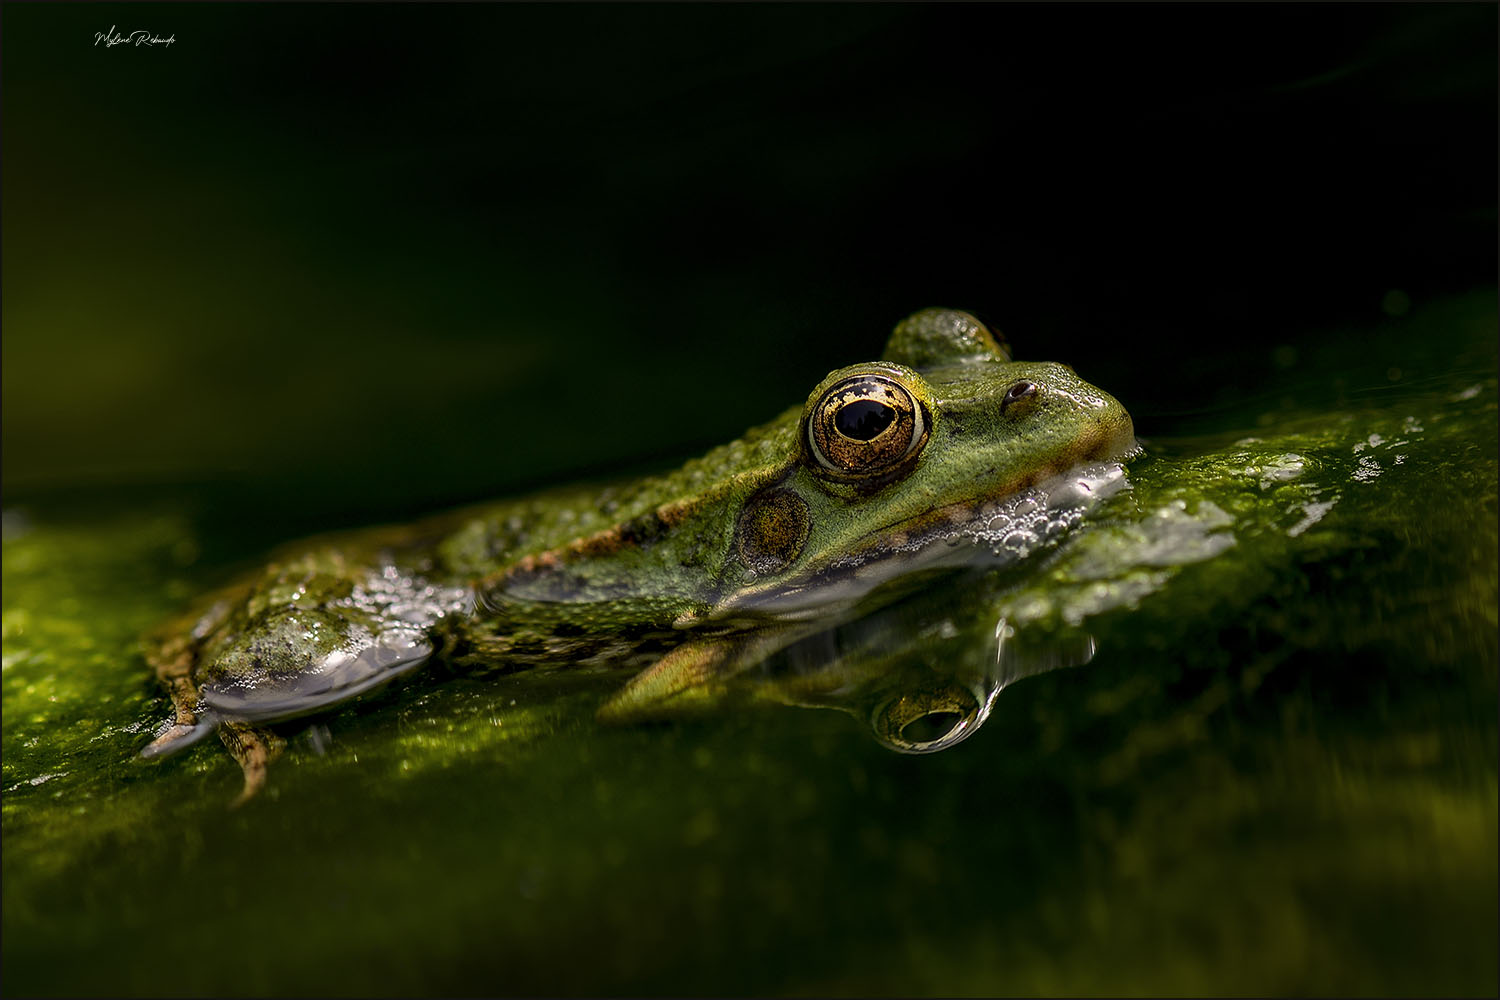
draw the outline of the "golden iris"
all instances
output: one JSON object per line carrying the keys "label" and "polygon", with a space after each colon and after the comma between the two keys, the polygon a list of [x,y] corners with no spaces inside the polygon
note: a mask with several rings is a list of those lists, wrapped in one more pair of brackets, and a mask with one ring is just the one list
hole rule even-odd
{"label": "golden iris", "polygon": [[812,408],[808,418],[807,438],[812,456],[822,468],[839,475],[857,477],[878,476],[894,470],[921,448],[927,438],[927,421],[921,406],[907,389],[893,377],[872,373],[850,376],[831,386]]}

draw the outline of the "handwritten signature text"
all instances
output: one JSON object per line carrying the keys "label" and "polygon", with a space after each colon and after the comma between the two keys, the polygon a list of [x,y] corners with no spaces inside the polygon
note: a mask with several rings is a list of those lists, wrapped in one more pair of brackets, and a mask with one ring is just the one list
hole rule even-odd
{"label": "handwritten signature text", "polygon": [[108,32],[95,32],[95,47],[102,43],[106,48],[122,44],[153,47],[157,46],[168,47],[176,41],[174,33],[166,37],[144,30],[135,30],[122,35],[116,31],[116,26],[112,25]]}

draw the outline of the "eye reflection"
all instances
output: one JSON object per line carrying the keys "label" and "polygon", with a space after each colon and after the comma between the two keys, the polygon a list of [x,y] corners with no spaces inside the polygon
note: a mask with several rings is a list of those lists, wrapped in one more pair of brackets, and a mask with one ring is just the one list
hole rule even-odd
{"label": "eye reflection", "polygon": [[958,683],[940,683],[936,686],[906,692],[878,707],[870,721],[877,740],[888,748],[902,753],[919,754],[935,752],[946,748],[961,740],[978,727],[971,724],[979,720],[981,705],[972,692]]}
{"label": "eye reflection", "polygon": [[948,711],[939,711],[930,713],[906,724],[901,730],[901,737],[908,742],[915,744],[922,744],[934,742],[950,734],[965,718],[960,713]]}
{"label": "eye reflection", "polygon": [[951,584],[921,591],[867,615],[804,634],[756,666],[734,675],[723,687],[722,699],[748,696],[755,702],[834,710],[851,715],[886,751],[922,756],[954,748],[983,729],[999,694],[1012,683],[1043,673],[1089,662],[1095,651],[1093,636],[1076,629],[1020,628],[995,615],[996,592],[1004,579],[978,571],[955,577]]}

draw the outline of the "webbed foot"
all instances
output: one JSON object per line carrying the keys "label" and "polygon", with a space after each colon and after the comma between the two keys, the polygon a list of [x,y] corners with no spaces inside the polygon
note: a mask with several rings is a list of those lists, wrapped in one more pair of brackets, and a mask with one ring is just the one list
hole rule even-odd
{"label": "webbed foot", "polygon": [[238,808],[255,796],[265,785],[269,765],[281,755],[286,745],[285,740],[268,730],[242,722],[225,722],[218,727],[221,740],[242,768],[244,783],[241,793],[230,804],[230,808]]}

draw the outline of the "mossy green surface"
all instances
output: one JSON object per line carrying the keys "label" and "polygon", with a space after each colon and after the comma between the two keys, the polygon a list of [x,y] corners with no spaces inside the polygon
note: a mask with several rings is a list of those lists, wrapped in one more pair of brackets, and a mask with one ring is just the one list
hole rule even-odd
{"label": "mossy green surface", "polygon": [[155,765],[133,759],[168,708],[136,646],[137,638],[229,573],[187,513],[117,498],[96,517],[64,517],[24,503],[7,511],[4,557],[3,848],[5,990],[11,995],[790,994],[1493,994],[1497,987],[1497,693],[1496,384],[1493,361],[1441,370],[1322,407],[1243,404],[1214,430],[1150,439],[1124,491],[1035,566],[951,595],[952,620],[980,643],[1000,617],[1035,635],[1087,632],[1098,646],[1090,664],[1038,674],[1003,690],[983,731],[943,754],[889,754],[842,714],[754,705],[641,727],[600,728],[592,715],[620,678],[560,673],[481,679],[427,671],[297,728],[262,797],[230,811],[239,771],[212,740]]}

